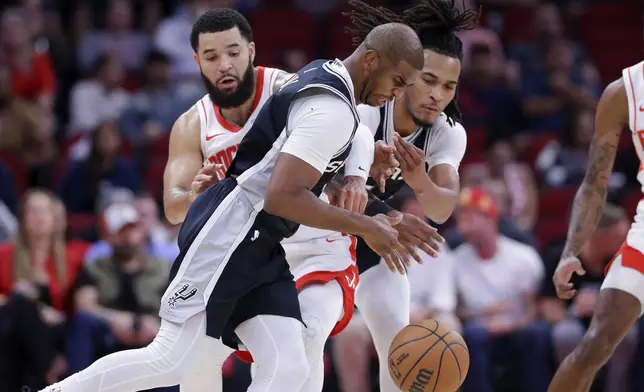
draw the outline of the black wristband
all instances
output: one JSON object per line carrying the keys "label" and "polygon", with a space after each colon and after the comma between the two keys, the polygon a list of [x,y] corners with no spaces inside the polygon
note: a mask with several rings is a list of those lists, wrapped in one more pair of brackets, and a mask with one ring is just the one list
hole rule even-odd
{"label": "black wristband", "polygon": [[367,204],[365,211],[365,215],[372,217],[376,215],[381,213],[386,214],[394,210],[394,209],[386,203],[380,200],[376,199],[370,199]]}

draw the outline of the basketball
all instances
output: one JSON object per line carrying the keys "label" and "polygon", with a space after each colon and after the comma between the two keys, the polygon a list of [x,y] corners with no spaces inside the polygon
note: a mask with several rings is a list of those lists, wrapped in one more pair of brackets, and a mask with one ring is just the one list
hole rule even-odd
{"label": "basketball", "polygon": [[394,382],[402,391],[415,392],[455,392],[462,384],[468,372],[470,361],[468,349],[461,335],[432,319],[427,319],[407,326],[398,333],[391,344],[388,357],[389,371]]}

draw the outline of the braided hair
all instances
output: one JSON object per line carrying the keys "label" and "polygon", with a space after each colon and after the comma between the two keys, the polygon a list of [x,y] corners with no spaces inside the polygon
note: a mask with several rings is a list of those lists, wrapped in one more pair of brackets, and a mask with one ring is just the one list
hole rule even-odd
{"label": "braided hair", "polygon": [[[462,60],[463,56],[463,44],[456,34],[459,31],[475,29],[478,23],[479,15],[478,10],[470,10],[461,11],[456,7],[455,0],[422,0],[419,4],[412,8],[405,11],[403,15],[403,22],[413,28],[419,36],[424,49],[428,49],[440,54]],[[458,104],[458,88],[453,99],[443,111],[449,118],[460,121],[461,113]]]}
{"label": "braided hair", "polygon": [[[359,45],[373,28],[381,24],[396,22],[408,25],[414,29],[418,35],[424,48],[444,55],[462,60],[463,54],[463,48],[461,40],[455,35],[459,31],[474,29],[478,25],[479,14],[478,10],[471,10],[460,11],[456,6],[456,0],[421,0],[419,4],[407,10],[401,15],[381,6],[372,6],[360,0],[350,0],[349,3],[353,9],[343,15],[350,17],[353,26],[347,27],[347,32],[352,35],[354,44]],[[460,120],[461,114],[458,104],[458,89],[454,98],[443,111],[451,119]]]}

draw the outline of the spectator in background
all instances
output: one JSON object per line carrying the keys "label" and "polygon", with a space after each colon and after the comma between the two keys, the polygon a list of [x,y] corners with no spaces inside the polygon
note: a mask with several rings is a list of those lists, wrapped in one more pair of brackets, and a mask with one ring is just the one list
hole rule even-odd
{"label": "spectator in background", "polygon": [[[539,306],[542,317],[553,325],[552,336],[558,365],[566,358],[582,340],[593,315],[598,294],[604,278],[604,269],[625,241],[630,224],[623,210],[618,206],[607,205],[601,218],[597,229],[591,238],[582,249],[579,257],[583,264],[586,273],[582,276],[573,274],[572,282],[579,293],[571,300],[564,302],[557,297],[556,290],[551,279],[544,279]],[[628,391],[631,377],[629,372],[638,342],[637,323],[618,346],[608,364],[604,392],[619,392]],[[544,253],[544,261],[546,268],[546,276],[553,276],[563,250],[563,244],[548,247]]]}
{"label": "spectator in background", "polygon": [[540,257],[533,248],[499,235],[497,223],[499,216],[496,204],[491,196],[479,188],[466,188],[462,192],[457,213],[457,226],[467,242],[453,252],[457,292],[462,301],[461,311],[464,322],[463,335],[469,348],[471,364],[468,376],[463,385],[463,392],[493,392],[492,373],[492,360],[500,354],[506,354],[506,359],[516,361],[520,371],[522,385],[514,387],[525,392],[546,392],[551,375],[550,352],[550,330],[546,324],[536,321],[536,309],[535,296],[544,276],[544,270]]}
{"label": "spectator in background", "polygon": [[64,363],[61,356],[64,351],[63,323],[66,318],[65,313],[66,297],[82,264],[82,257],[88,245],[77,241],[66,243],[63,231],[56,221],[58,201],[48,191],[32,190],[24,194],[19,212],[19,230],[15,241],[0,246],[0,294],[11,297],[5,306],[0,320],[3,343],[2,355],[9,355],[8,367],[0,367],[9,374],[1,374],[0,379],[10,384],[10,388],[1,390],[19,390],[24,385],[37,389],[42,388],[64,374]]}
{"label": "spectator in background", "polygon": [[105,55],[114,56],[129,71],[138,71],[142,65],[150,47],[149,39],[145,35],[133,30],[133,24],[132,5],[130,0],[107,0],[106,29],[102,31],[90,31],[81,39],[77,53],[80,69],[84,71],[90,70],[101,56]]}
{"label": "spectator in background", "polygon": [[594,112],[590,109],[570,114],[570,119],[559,139],[550,141],[539,154],[535,163],[535,167],[539,175],[541,183],[549,187],[576,186],[581,182],[586,172],[589,145],[594,131]]}
{"label": "spectator in background", "polygon": [[505,65],[502,57],[493,53],[491,47],[485,43],[473,43],[469,55],[469,59],[459,86],[459,102],[464,113],[463,125],[467,130],[482,129],[497,137],[508,136],[517,131],[517,115],[516,98],[506,84],[504,71]]}
{"label": "spectator in background", "polygon": [[[560,10],[555,2],[550,1],[540,2],[535,11],[532,22],[533,36],[531,41],[527,43],[521,43],[511,48],[510,52],[512,58],[516,59],[519,63],[523,73],[527,75],[540,72],[548,51],[552,43],[566,38]],[[575,44],[571,47],[572,51],[573,63],[578,64],[586,60],[586,57],[579,44]]]}
{"label": "spectator in background", "polygon": [[92,133],[91,151],[88,157],[84,160],[73,162],[65,174],[61,182],[59,191],[62,199],[71,213],[91,213],[96,211],[96,201],[102,197],[101,193],[107,191],[114,187],[126,188],[136,193],[140,186],[140,179],[133,163],[120,153],[121,145],[121,137],[118,132],[116,126],[113,122],[104,122]]}
{"label": "spectator in background", "polygon": [[516,158],[516,154],[509,142],[505,140],[494,140],[489,151],[487,163],[470,165],[462,172],[462,185],[467,186],[480,186],[490,192],[497,202],[501,216],[515,222],[521,230],[532,230],[538,218],[538,192],[536,180],[531,168],[527,164],[518,162]]}
{"label": "spectator in background", "polygon": [[168,57],[159,51],[152,51],[147,58],[144,70],[144,86],[133,98],[121,119],[121,133],[135,144],[148,144],[162,136],[168,135],[176,119],[187,110],[200,98],[195,90],[182,84],[172,84],[170,77],[170,66]]}
{"label": "spectator in background", "polygon": [[163,20],[159,25],[155,35],[154,42],[155,47],[169,57],[171,64],[172,76],[176,79],[190,79],[197,83],[201,83],[199,67],[195,66],[193,58],[194,52],[190,44],[190,34],[194,23],[201,14],[213,7],[213,0],[188,0],[181,3],[177,6],[173,15]]}
{"label": "spectator in background", "polygon": [[139,216],[132,205],[115,203],[108,207],[103,215],[103,229],[113,249],[112,255],[85,265],[79,274],[74,295],[75,308],[77,312],[72,322],[68,346],[69,373],[83,370],[101,356],[124,349],[144,346],[150,343],[157,334],[161,322],[157,315],[162,295],[166,287],[169,270],[169,263],[154,258],[145,251],[145,234],[140,224]]}
{"label": "spectator in background", "polygon": [[[145,238],[146,252],[156,259],[164,261],[171,264],[179,254],[178,246],[173,242],[171,242],[169,234],[159,219],[159,211],[155,201],[151,196],[143,194],[138,196],[132,203],[119,202],[118,205],[133,205],[137,212],[138,222]],[[85,255],[85,263],[92,263],[99,259],[111,257],[113,254],[113,248],[109,241],[109,236],[102,240],[94,243]]]}
{"label": "spectator in background", "polygon": [[71,118],[67,136],[89,133],[105,121],[115,121],[123,114],[131,99],[129,94],[121,87],[124,79],[124,72],[121,62],[117,57],[105,55],[98,58],[95,67],[95,74],[93,78],[79,81],[73,88],[71,92],[70,110]]}
{"label": "spectator in background", "polygon": [[562,39],[548,43],[543,68],[528,75],[523,82],[522,92],[523,96],[522,109],[524,115],[528,120],[528,129],[531,134],[546,132],[557,132],[564,128],[566,120],[566,110],[594,109],[600,90],[598,79],[591,66],[587,64],[580,68],[575,66],[573,49],[569,41]]}
{"label": "spectator in background", "polygon": [[[460,331],[461,325],[455,314],[457,300],[456,295],[453,267],[456,262],[447,248],[443,247],[436,260],[423,253],[419,253],[423,260],[424,264],[414,264],[408,271],[408,277],[410,281],[411,311],[410,318],[412,322],[429,318],[433,318],[442,322],[450,328]],[[366,392],[373,390],[370,384],[370,364],[373,343],[368,329],[363,319],[356,313],[347,328],[333,338],[333,350],[335,366],[341,391]],[[399,210],[404,213],[414,214],[420,218],[426,219],[422,207],[413,195],[403,202]]]}
{"label": "spectator in background", "polygon": [[22,16],[18,8],[4,10],[1,17],[0,28],[2,46],[0,56],[5,56],[11,73],[12,89],[12,96],[37,103],[50,115],[53,103],[53,99],[55,92],[55,77],[48,53],[42,48],[35,48],[30,33],[27,29],[28,22]]}
{"label": "spectator in background", "polygon": [[278,68],[290,73],[294,73],[303,68],[309,62],[306,55],[302,50],[294,49],[290,49],[281,53],[281,54],[277,60],[277,66]]}

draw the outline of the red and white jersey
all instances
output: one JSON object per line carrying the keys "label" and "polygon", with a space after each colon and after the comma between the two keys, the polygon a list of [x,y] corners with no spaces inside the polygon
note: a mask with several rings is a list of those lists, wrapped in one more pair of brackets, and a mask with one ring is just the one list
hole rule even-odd
{"label": "red and white jersey", "polygon": [[[644,61],[627,68],[622,71],[623,80],[628,102],[629,128],[632,132],[632,138],[636,152],[640,160],[640,165],[637,176],[638,181],[642,184],[642,189],[644,192]],[[644,199],[638,203],[635,219],[627,238],[627,244],[643,253],[644,253]]]}
{"label": "red and white jersey", "polygon": [[227,171],[235,155],[239,144],[252,125],[261,108],[272,94],[277,77],[282,71],[278,69],[256,66],[257,75],[256,90],[252,108],[252,113],[243,127],[229,123],[221,114],[219,107],[210,99],[209,95],[204,96],[197,104],[201,125],[201,148],[204,159],[204,165],[211,164],[220,164],[224,166],[224,170]]}

